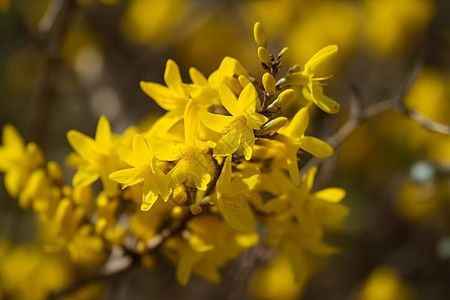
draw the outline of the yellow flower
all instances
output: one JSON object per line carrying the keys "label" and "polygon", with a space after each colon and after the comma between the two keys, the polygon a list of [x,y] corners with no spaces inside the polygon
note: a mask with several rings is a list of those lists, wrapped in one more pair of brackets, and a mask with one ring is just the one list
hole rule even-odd
{"label": "yellow flower", "polygon": [[167,86],[162,85],[158,83],[141,81],[140,84],[141,89],[150,97],[162,108],[168,111],[165,115],[160,118],[153,126],[151,130],[152,135],[164,136],[165,133],[177,122],[182,119],[186,105],[190,97],[186,86],[182,81],[178,65],[173,60],[169,59],[166,63],[166,67],[164,75],[164,80]]}
{"label": "yellow flower", "polygon": [[113,195],[117,193],[118,184],[109,179],[109,174],[119,168],[119,161],[114,149],[114,138],[111,132],[110,125],[106,117],[101,116],[98,122],[96,132],[95,139],[75,130],[68,131],[67,138],[75,153],[68,157],[69,164],[78,165],[78,169],[72,180],[73,186],[85,186],[91,184],[99,178],[101,179],[104,189],[109,195]]}
{"label": "yellow flower", "polygon": [[225,219],[234,229],[239,231],[246,230],[250,230],[254,229],[255,223],[255,217],[249,203],[250,193],[260,184],[259,172],[254,168],[248,167],[241,172],[232,174],[231,156],[226,157],[221,173],[216,183],[217,203],[218,207]]}
{"label": "yellow flower", "polygon": [[184,116],[184,142],[175,142],[158,137],[149,137],[149,142],[153,147],[155,157],[164,161],[178,161],[168,174],[170,178],[170,187],[174,187],[186,181],[187,179],[192,178],[197,189],[205,191],[209,182],[211,181],[214,170],[214,164],[211,157],[206,152],[208,146],[197,139],[200,123],[198,115],[199,109],[192,98],[187,104]]}
{"label": "yellow flower", "polygon": [[[300,185],[300,178],[297,161],[297,153],[299,149],[301,149],[318,157],[327,157],[333,154],[333,148],[323,141],[317,138],[309,136],[304,136],[309,122],[308,108],[304,107],[298,111],[289,124],[283,128],[279,129],[278,133],[274,138],[276,141],[281,142],[285,147],[280,149],[285,153],[288,166],[289,173],[292,180],[296,185]],[[263,144],[271,147],[272,142],[265,139],[261,139]]]}
{"label": "yellow flower", "polygon": [[2,144],[0,147],[0,171],[5,172],[4,183],[7,190],[11,197],[17,198],[21,189],[25,186],[32,171],[40,166],[45,162],[41,151],[38,145],[32,142],[26,145],[17,130],[11,124],[7,124],[3,127],[2,138]]}
{"label": "yellow flower", "polygon": [[364,300],[406,300],[413,299],[412,291],[410,286],[398,276],[397,272],[391,267],[387,265],[380,265],[373,270],[367,279],[359,293],[359,299]]}
{"label": "yellow flower", "polygon": [[143,184],[143,190],[141,210],[148,211],[158,198],[160,194],[164,201],[167,201],[170,195],[171,191],[168,186],[167,177],[156,164],[152,150],[142,135],[136,134],[133,139],[131,150],[122,144],[118,143],[117,146],[117,152],[120,158],[129,165],[134,167],[117,171],[110,174],[108,178],[124,185],[123,188],[137,184]]}
{"label": "yellow flower", "polygon": [[268,121],[267,117],[256,112],[257,103],[259,102],[259,98],[255,88],[252,84],[247,84],[242,91],[237,99],[233,92],[223,83],[220,88],[220,98],[223,105],[232,116],[219,115],[207,112],[199,111],[199,115],[200,119],[205,126],[217,132],[225,133],[219,140],[215,146],[214,151],[214,156],[223,156],[230,155],[237,151],[240,155],[243,153],[246,160],[250,159],[252,155],[255,138],[253,130],[259,130],[262,125]]}
{"label": "yellow flower", "polygon": [[325,112],[333,114],[338,112],[340,108],[340,105],[332,99],[323,94],[323,90],[321,86],[321,81],[329,79],[332,75],[317,77],[315,76],[322,72],[327,65],[336,55],[338,48],[336,45],[330,45],[319,50],[305,65],[303,71],[298,72],[294,72],[279,80],[277,86],[283,87],[293,85],[299,85],[303,86],[302,93],[304,97],[312,102]]}
{"label": "yellow flower", "polygon": [[216,283],[220,281],[221,277],[218,269],[224,266],[228,260],[234,259],[245,250],[250,248],[258,243],[259,237],[255,231],[248,231],[238,232],[232,229],[227,223],[213,215],[207,215],[203,214],[190,220],[187,224],[186,229],[182,235],[178,235],[171,238],[164,243],[163,248],[164,254],[177,264],[176,277],[178,281],[183,285],[187,284],[192,272],[212,282]]}

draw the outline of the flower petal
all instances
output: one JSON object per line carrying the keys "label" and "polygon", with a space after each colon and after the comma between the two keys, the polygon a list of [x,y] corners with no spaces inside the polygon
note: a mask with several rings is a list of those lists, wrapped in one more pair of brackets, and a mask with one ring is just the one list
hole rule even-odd
{"label": "flower petal", "polygon": [[231,155],[228,155],[225,160],[223,167],[216,184],[216,188],[217,198],[221,198],[224,191],[225,191],[229,188],[231,181],[231,174],[232,170],[231,161]]}
{"label": "flower petal", "polygon": [[250,115],[255,112],[256,106],[257,101],[260,101],[255,87],[254,86],[249,84],[245,86],[245,87],[239,96],[237,106],[239,113],[247,115]]}
{"label": "flower petal", "polygon": [[338,46],[336,45],[328,45],[320,50],[315,54],[311,58],[305,65],[305,67],[304,71],[308,74],[316,74],[318,73],[325,68],[328,63],[335,57],[338,50]]}
{"label": "flower petal", "polygon": [[165,161],[174,161],[180,159],[183,152],[188,146],[182,143],[175,142],[159,137],[149,137],[149,142],[156,158]]}
{"label": "flower petal", "polygon": [[304,134],[307,128],[309,121],[309,117],[308,108],[304,107],[298,111],[287,126],[281,129],[280,130],[279,132],[284,134],[285,135],[296,139],[301,138]]}
{"label": "flower petal", "polygon": [[78,131],[74,130],[69,130],[67,133],[67,138],[70,144],[75,151],[82,157],[86,160],[90,161],[94,161],[98,159],[99,155],[97,149],[97,145],[94,140],[90,137]]}
{"label": "flower petal", "polygon": [[242,196],[235,195],[229,199],[221,197],[217,199],[218,207],[222,214],[226,220],[234,229],[239,231],[250,230],[254,229],[255,223],[255,217],[252,211],[245,198]]}
{"label": "flower petal", "polygon": [[108,119],[104,116],[102,115],[99,119],[97,126],[95,138],[95,141],[100,145],[106,147],[111,147],[112,145],[112,141],[111,128]]}
{"label": "flower petal", "polygon": [[306,151],[315,156],[322,158],[328,157],[332,155],[333,153],[333,148],[325,142],[317,138],[313,137],[303,137],[300,141],[299,146],[301,149]]}
{"label": "flower petal", "polygon": [[334,114],[340,111],[340,104],[335,101],[327,96],[323,93],[323,88],[318,85],[311,83],[309,86],[309,90],[304,88],[302,90],[303,96],[307,99],[312,101],[323,111],[327,113]]}
{"label": "flower petal", "polygon": [[154,167],[154,163],[152,149],[151,149],[143,136],[139,134],[135,134],[134,138],[133,136],[132,147],[133,155],[135,156],[140,165],[146,164],[152,166],[152,170]]}
{"label": "flower petal", "polygon": [[84,167],[80,167],[75,174],[72,179],[72,182],[73,186],[86,186],[91,184],[97,180],[100,177],[98,172],[94,168]]}
{"label": "flower petal", "polygon": [[183,95],[176,94],[175,92],[165,86],[158,83],[141,81],[140,84],[141,89],[159,105],[159,106],[168,111],[175,110],[181,107],[184,110],[184,106],[188,99]]}
{"label": "flower petal", "polygon": [[341,201],[345,197],[346,193],[347,192],[343,189],[334,187],[330,187],[319,191],[313,194],[315,195],[313,196],[324,201],[330,202],[333,203],[337,203]]}
{"label": "flower petal", "polygon": [[224,133],[230,130],[230,123],[231,125],[234,119],[235,121],[235,117],[216,114],[204,111],[200,111],[199,110],[198,115],[202,123],[208,128],[212,130],[220,133]]}
{"label": "flower petal", "polygon": [[143,181],[147,174],[151,173],[151,170],[149,165],[144,165],[134,168],[130,168],[117,171],[110,174],[109,177],[112,180],[125,185],[124,187],[125,187],[137,184]]}
{"label": "flower petal", "polygon": [[219,97],[223,105],[231,115],[235,116],[239,114],[238,105],[238,100],[235,95],[228,86],[224,83],[223,82],[220,86],[219,91]]}
{"label": "flower petal", "polygon": [[216,144],[213,154],[215,156],[224,156],[233,154],[239,147],[240,137],[240,133],[238,128],[237,127],[233,127],[230,131],[223,136],[219,140]]}
{"label": "flower petal", "polygon": [[192,66],[189,70],[189,74],[191,79],[193,83],[200,86],[204,86],[208,84],[207,78],[197,69],[193,67]]}

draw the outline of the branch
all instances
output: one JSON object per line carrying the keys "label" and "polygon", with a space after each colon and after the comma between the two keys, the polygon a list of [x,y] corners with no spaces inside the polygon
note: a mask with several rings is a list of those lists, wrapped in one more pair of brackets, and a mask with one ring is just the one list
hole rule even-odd
{"label": "branch", "polygon": [[[328,144],[334,148],[338,148],[361,124],[389,110],[395,109],[402,114],[416,121],[426,129],[433,132],[450,135],[450,126],[438,123],[428,118],[418,111],[418,110],[407,108],[404,103],[404,99],[414,83],[422,69],[422,65],[420,62],[416,62],[408,73],[397,95],[389,99],[378,102],[364,109],[360,107],[361,99],[356,88],[352,88],[351,108],[349,120],[334,134],[325,140]],[[320,164],[324,158],[312,157],[301,169],[301,173],[304,174],[312,167]]]}
{"label": "branch", "polygon": [[53,102],[55,91],[55,83],[58,68],[60,64],[59,55],[62,40],[70,22],[73,11],[76,5],[74,0],[53,0],[50,1],[44,14],[39,23],[38,30],[31,28],[21,14],[13,4],[11,7],[11,13],[17,23],[28,36],[31,41],[40,49],[44,56],[45,61],[39,84],[31,100],[29,113],[28,126],[28,135],[31,140],[38,142],[42,140],[46,127]]}

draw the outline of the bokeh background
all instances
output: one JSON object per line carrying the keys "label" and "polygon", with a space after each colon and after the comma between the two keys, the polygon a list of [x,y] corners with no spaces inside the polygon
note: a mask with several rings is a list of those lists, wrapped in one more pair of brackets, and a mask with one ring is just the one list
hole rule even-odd
{"label": "bokeh background", "polygon": [[[47,159],[62,162],[71,150],[66,140],[66,132],[74,128],[93,137],[99,115],[105,115],[111,122],[113,131],[120,133],[128,127],[164,112],[138,88],[140,80],[162,82],[166,59],[172,58],[179,64],[183,78],[188,82],[188,68],[194,66],[207,75],[217,68],[224,55],[236,57],[256,79],[263,74],[256,52],[252,29],[255,21],[260,21],[266,30],[270,51],[275,54],[285,46],[291,49],[288,65],[303,64],[321,47],[331,44],[339,45],[339,53],[332,67],[334,75],[325,89],[326,93],[341,104],[341,112],[334,116],[317,111],[308,133],[326,140],[336,148],[333,157],[320,161],[304,156],[304,163],[320,165],[316,188],[338,186],[347,189],[345,203],[352,211],[343,230],[329,236],[329,240],[342,249],[341,253],[317,264],[308,282],[294,283],[285,262],[257,261],[243,291],[235,293],[235,278],[248,257],[244,256],[224,269],[222,283],[215,285],[194,277],[186,288],[175,283],[173,267],[162,259],[153,270],[137,269],[106,280],[102,292],[95,286],[77,299],[347,299],[449,299],[450,291],[450,2],[446,0],[278,0],[228,0],[0,0],[0,126],[10,123],[17,127],[27,141],[35,141],[41,146]],[[12,258],[3,259],[0,246],[0,299],[39,299],[36,294],[21,294],[4,288],[15,271],[22,279],[32,260],[44,260],[46,267],[65,263],[48,256],[32,245],[35,236],[33,215],[20,209],[0,185],[0,238],[18,249]],[[68,183],[74,171],[66,167]],[[70,276],[67,269],[61,268],[60,276]],[[25,289],[32,279],[28,278],[23,284]]]}

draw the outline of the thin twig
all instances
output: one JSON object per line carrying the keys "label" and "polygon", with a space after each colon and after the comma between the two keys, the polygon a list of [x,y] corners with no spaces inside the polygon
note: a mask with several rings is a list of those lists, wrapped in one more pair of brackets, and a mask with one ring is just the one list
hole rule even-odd
{"label": "thin twig", "polygon": [[[363,123],[389,110],[394,109],[417,122],[429,131],[450,135],[450,126],[438,123],[426,117],[417,110],[408,108],[405,105],[404,100],[407,94],[416,80],[422,68],[422,65],[419,61],[414,64],[412,68],[408,73],[398,93],[393,98],[378,102],[362,110],[359,105],[361,101],[357,94],[357,90],[353,89],[352,94],[350,118],[339,130],[330,137],[324,140],[334,148],[338,147]],[[313,157],[301,168],[301,173],[303,174],[310,169],[310,168],[319,164],[323,161],[323,158]]]}
{"label": "thin twig", "polygon": [[17,9],[12,5],[11,12],[19,26],[26,32],[32,42],[40,49],[44,56],[45,61],[44,66],[39,84],[31,100],[29,114],[28,135],[30,139],[38,142],[42,141],[53,102],[55,91],[55,84],[57,72],[60,64],[59,55],[62,40],[70,22],[73,11],[76,5],[74,0],[54,0],[49,2],[47,9],[43,17],[39,23],[39,30],[35,30],[30,27]]}

